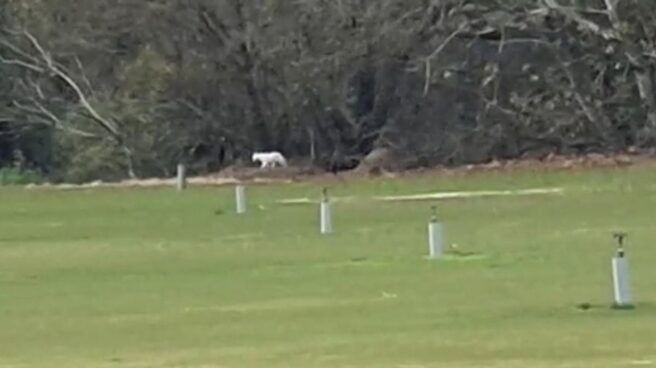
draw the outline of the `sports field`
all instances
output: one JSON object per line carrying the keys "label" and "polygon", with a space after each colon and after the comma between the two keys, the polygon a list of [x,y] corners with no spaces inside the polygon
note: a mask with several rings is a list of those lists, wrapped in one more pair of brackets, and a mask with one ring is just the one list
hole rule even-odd
{"label": "sports field", "polygon": [[[234,215],[233,188],[147,189],[101,189],[74,191],[0,189],[0,367],[327,367],[415,368],[430,367],[625,367],[656,366],[656,169],[650,167],[568,172],[481,173],[455,177],[426,176],[409,179],[366,179],[331,185],[332,195],[351,199],[334,203],[334,235],[319,235],[317,205],[280,205],[277,200],[320,196],[320,186],[311,184],[248,187],[248,214]],[[628,250],[636,310],[611,311],[610,259],[615,249],[612,231],[628,231]],[[380,202],[372,197],[456,191],[524,189],[563,188],[562,194],[462,198],[436,201]],[[450,249],[444,260],[427,260],[426,228],[432,203],[437,205]]]}

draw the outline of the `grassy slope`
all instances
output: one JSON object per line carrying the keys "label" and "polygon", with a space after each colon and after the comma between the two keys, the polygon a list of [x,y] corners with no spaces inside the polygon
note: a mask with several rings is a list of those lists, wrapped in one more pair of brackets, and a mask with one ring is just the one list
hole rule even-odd
{"label": "grassy slope", "polygon": [[[0,367],[439,367],[630,367],[643,360],[656,360],[656,267],[656,230],[653,225],[653,210],[656,204],[656,172],[640,169],[571,173],[478,174],[462,178],[426,178],[398,181],[377,180],[337,186],[333,193],[356,195],[363,200],[337,204],[336,234],[325,238],[317,235],[315,206],[280,207],[273,204],[273,199],[315,195],[317,189],[307,185],[249,188],[250,213],[244,218],[232,214],[232,189],[194,189],[180,194],[168,189],[62,192],[1,189],[0,226]],[[408,194],[444,190],[502,189],[559,186],[567,188],[564,196],[507,197],[445,201],[439,204],[450,243],[457,243],[460,250],[479,254],[478,259],[431,262],[426,260],[425,229],[429,203],[375,203],[365,199],[376,194]],[[620,228],[630,232],[629,251],[638,310],[631,312],[611,312],[609,262],[614,247],[609,233]],[[574,306],[585,301],[600,306],[585,313]],[[227,212],[216,216],[217,207]]]}

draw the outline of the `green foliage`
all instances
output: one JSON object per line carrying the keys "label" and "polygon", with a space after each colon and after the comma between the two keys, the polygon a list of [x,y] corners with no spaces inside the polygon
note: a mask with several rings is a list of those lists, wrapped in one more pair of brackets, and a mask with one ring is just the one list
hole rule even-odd
{"label": "green foliage", "polygon": [[124,177],[125,169],[123,156],[116,144],[110,141],[100,141],[81,138],[64,134],[56,134],[55,147],[56,157],[53,163],[53,172],[52,174],[54,181],[60,182],[83,183],[97,180],[110,181],[115,181]]}
{"label": "green foliage", "polygon": [[44,178],[41,174],[36,171],[32,170],[26,170],[17,168],[9,167],[2,167],[0,170],[0,186],[16,185],[35,184],[44,182]]}
{"label": "green foliage", "polygon": [[156,104],[161,98],[161,94],[165,90],[170,77],[172,66],[150,45],[146,45],[140,49],[138,54],[132,62],[125,66],[118,76],[119,84],[116,97],[117,101],[138,99],[143,101],[152,105]]}

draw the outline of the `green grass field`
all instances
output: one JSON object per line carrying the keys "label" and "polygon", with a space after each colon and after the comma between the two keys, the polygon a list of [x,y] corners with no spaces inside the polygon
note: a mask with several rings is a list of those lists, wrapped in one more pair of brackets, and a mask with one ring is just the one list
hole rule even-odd
{"label": "green grass field", "polygon": [[[319,236],[316,206],[279,206],[274,200],[319,195],[318,187],[305,184],[248,188],[249,213],[245,216],[234,215],[232,188],[193,188],[181,194],[172,189],[103,189],[76,191],[0,189],[0,367],[400,367],[621,367],[656,366],[656,230],[653,213],[656,206],[656,171],[649,167],[598,171],[497,174],[388,180],[366,180],[333,186],[333,194],[355,196],[353,201],[335,204],[335,235]],[[409,194],[451,190],[514,189],[563,186],[564,195],[458,199],[438,202],[386,203],[371,201],[371,196]],[[614,251],[613,230],[629,231],[628,248],[637,310],[611,311],[610,259]],[[447,242],[471,257],[451,256],[442,261],[427,261],[426,224],[431,203],[437,204],[447,232]],[[575,308],[580,302],[594,305],[587,312]]]}

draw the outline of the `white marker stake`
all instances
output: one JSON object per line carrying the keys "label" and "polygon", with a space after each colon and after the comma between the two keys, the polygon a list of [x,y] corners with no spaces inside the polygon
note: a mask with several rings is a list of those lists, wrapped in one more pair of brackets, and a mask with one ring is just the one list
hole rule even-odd
{"label": "white marker stake", "polygon": [[440,258],[443,254],[443,228],[441,223],[437,219],[436,208],[434,205],[431,209],[433,213],[428,227],[429,247],[429,254],[430,258]]}
{"label": "white marker stake", "polygon": [[181,191],[185,189],[186,189],[187,184],[186,179],[186,168],[184,164],[178,164],[177,169],[177,189]]}
{"label": "white marker stake", "polygon": [[235,190],[236,210],[237,214],[245,214],[246,212],[246,200],[245,187],[242,185],[236,185]]}
{"label": "white marker stake", "polygon": [[440,258],[443,254],[443,231],[442,224],[438,222],[434,217],[429,223],[428,229],[429,241],[429,246],[430,258]]}
{"label": "white marker stake", "polygon": [[614,257],[612,261],[613,280],[614,296],[615,306],[620,307],[632,306],[629,275],[629,269],[628,260],[623,257]]}
{"label": "white marker stake", "polygon": [[623,244],[627,234],[623,233],[617,233],[613,235],[618,241],[617,255],[612,260],[613,294],[614,292],[614,306],[619,308],[628,307],[632,307],[628,260],[625,256],[625,252]]}
{"label": "white marker stake", "polygon": [[332,213],[331,204],[327,195],[327,191],[328,190],[324,189],[323,196],[320,206],[320,226],[321,234],[325,235],[333,232],[332,223]]}

